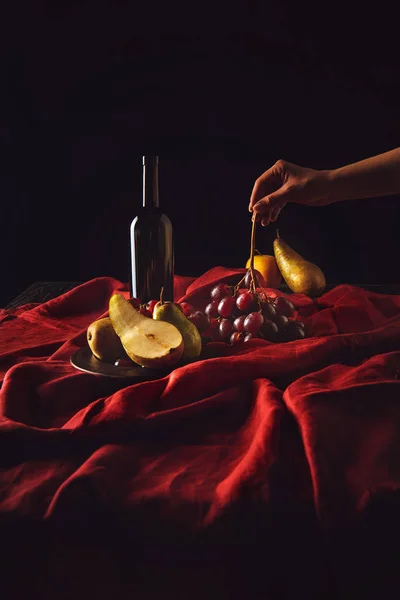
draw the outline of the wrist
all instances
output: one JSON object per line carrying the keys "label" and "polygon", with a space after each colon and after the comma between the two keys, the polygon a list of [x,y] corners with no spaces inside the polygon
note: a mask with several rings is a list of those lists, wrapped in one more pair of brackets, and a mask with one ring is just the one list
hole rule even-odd
{"label": "wrist", "polygon": [[337,174],[335,170],[320,170],[316,179],[316,191],[318,198],[321,202],[321,204],[329,204],[335,202],[339,200],[338,196],[337,183]]}

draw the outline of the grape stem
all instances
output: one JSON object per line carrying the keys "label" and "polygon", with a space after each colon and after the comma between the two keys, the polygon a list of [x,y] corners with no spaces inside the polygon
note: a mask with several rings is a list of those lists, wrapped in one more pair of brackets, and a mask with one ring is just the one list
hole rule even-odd
{"label": "grape stem", "polygon": [[254,259],[255,247],[256,225],[256,219],[254,214],[252,220],[251,240],[250,251],[250,263],[251,281],[250,290],[254,295],[256,292],[256,288],[254,272]]}

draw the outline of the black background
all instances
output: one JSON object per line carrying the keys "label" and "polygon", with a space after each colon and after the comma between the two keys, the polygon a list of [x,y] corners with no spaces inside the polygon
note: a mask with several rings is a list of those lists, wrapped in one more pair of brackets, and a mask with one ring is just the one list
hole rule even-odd
{"label": "black background", "polygon": [[[16,0],[4,10],[0,25],[2,80],[0,129],[3,146],[1,197],[1,306],[34,281],[84,281],[103,274],[129,281],[129,226],[141,201],[141,154],[160,154],[160,192],[162,205],[173,222],[176,240],[176,273],[196,276],[215,265],[243,267],[249,252],[250,221],[247,206],[254,179],[279,158],[314,168],[334,168],[399,146],[399,75],[397,19],[383,4],[351,10],[352,5],[248,1],[192,4],[188,2],[127,2],[84,1],[32,2]],[[399,283],[399,196],[342,203],[322,208],[287,207],[278,221],[281,234],[298,252],[323,267],[329,282]],[[275,227],[259,230],[257,247],[270,254]]]}

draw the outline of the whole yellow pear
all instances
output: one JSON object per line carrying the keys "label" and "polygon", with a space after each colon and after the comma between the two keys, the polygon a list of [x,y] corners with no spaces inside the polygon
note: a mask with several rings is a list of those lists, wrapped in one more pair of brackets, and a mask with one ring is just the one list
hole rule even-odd
{"label": "whole yellow pear", "polygon": [[325,277],[321,269],[316,265],[306,260],[296,252],[279,236],[279,232],[277,230],[277,236],[273,244],[276,260],[280,270],[289,288],[295,293],[302,293],[311,297],[317,297],[322,293],[326,285]]}
{"label": "whole yellow pear", "polygon": [[110,318],[103,318],[97,320],[90,324],[87,330],[87,338],[88,344],[94,356],[100,360],[110,363],[113,363],[126,354],[121,342],[112,325]]}

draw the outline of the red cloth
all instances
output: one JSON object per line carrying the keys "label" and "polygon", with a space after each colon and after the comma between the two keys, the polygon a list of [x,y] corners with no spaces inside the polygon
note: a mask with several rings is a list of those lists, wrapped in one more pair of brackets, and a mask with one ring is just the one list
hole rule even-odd
{"label": "red cloth", "polygon": [[[85,345],[87,325],[106,312],[112,292],[128,293],[125,284],[107,277],[92,280],[47,303],[0,311],[0,371],[3,382],[0,392],[0,515],[5,518],[60,524],[77,536],[89,523],[101,536],[107,520],[135,533],[132,544],[152,539],[151,549],[160,548],[160,532],[167,536],[199,535],[203,544],[212,531],[214,548],[221,530],[233,544],[233,530],[243,543],[250,536],[272,536],[276,549],[285,537],[284,526],[295,515],[316,514],[321,531],[331,531],[363,513],[378,498],[400,490],[400,297],[376,294],[343,284],[314,301],[299,295],[290,296],[311,335],[307,339],[278,345],[257,339],[238,349],[217,342],[208,346],[209,359],[177,369],[164,379],[133,385],[79,372],[68,363],[72,352]],[[202,308],[215,281],[237,281],[244,270],[213,269],[197,279],[176,276],[175,295]],[[282,574],[282,563],[298,545],[290,533],[288,547],[276,551],[275,572]],[[278,528],[265,531],[272,514]],[[321,559],[317,544],[314,559]],[[211,565],[215,558],[208,548]]]}

